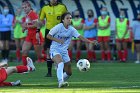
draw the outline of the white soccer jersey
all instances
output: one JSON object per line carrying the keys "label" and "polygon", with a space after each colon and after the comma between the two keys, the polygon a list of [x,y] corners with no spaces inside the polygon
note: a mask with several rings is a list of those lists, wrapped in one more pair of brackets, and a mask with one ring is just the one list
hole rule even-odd
{"label": "white soccer jersey", "polygon": [[76,37],[76,38],[80,36],[80,35],[74,27],[70,26],[69,25],[68,29],[65,28],[63,24],[64,23],[59,23],[59,24],[52,28],[49,33],[51,35],[55,38],[61,39],[65,42],[62,44],[61,44],[55,41],[52,41],[52,43],[50,47],[50,49],[56,49],[60,50],[65,51],[67,50],[72,38],[72,37]]}

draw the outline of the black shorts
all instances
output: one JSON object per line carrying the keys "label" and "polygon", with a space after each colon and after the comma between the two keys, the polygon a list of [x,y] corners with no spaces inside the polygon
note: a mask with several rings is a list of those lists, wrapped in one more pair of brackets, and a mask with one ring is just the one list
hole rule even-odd
{"label": "black shorts", "polygon": [[0,39],[3,40],[11,40],[11,31],[8,31],[4,32],[0,32]]}
{"label": "black shorts", "polygon": [[45,41],[44,48],[50,48],[51,43],[52,41],[46,37],[50,30],[48,29],[46,29],[45,32]]}
{"label": "black shorts", "polygon": [[140,40],[134,40],[135,44],[140,44]]}

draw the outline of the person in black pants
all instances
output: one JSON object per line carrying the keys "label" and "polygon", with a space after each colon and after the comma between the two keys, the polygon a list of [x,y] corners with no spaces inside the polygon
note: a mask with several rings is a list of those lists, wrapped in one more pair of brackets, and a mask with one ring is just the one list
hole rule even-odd
{"label": "person in black pants", "polygon": [[60,23],[61,19],[61,15],[66,12],[67,12],[67,9],[65,5],[61,3],[60,3],[56,0],[50,0],[50,2],[44,6],[42,8],[40,12],[39,19],[39,25],[43,25],[44,18],[45,20],[46,18],[46,26],[47,28],[45,32],[45,39],[44,50],[41,52],[43,53],[43,51],[48,50],[47,51],[47,60],[48,74],[47,72],[46,77],[52,77],[52,71],[51,73],[52,69],[52,63],[53,63],[51,59],[50,58],[49,53],[51,41],[46,38],[46,37],[50,30],[52,28],[59,23]]}

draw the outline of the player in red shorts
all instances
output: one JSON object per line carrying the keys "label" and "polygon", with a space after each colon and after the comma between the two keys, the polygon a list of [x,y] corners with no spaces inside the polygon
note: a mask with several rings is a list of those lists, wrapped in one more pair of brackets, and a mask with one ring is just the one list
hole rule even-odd
{"label": "player in red shorts", "polygon": [[[84,33],[84,37],[92,41],[96,40],[97,36],[97,27],[96,29],[97,18],[94,17],[94,11],[92,9],[88,9],[87,12],[87,16],[88,16],[85,20],[84,27],[83,25]],[[94,47],[94,44],[88,43],[86,43],[87,57],[87,59],[91,62],[95,62],[96,60],[96,55]]]}
{"label": "player in red shorts", "polygon": [[129,41],[130,36],[128,30],[129,26],[129,22],[128,17],[127,19],[124,11],[125,10],[120,10],[120,17],[118,18],[116,18],[116,26],[115,24],[116,28],[116,45],[118,53],[118,57],[119,61],[125,62],[127,58],[128,53],[127,52],[127,44]]}
{"label": "player in red shorts", "polygon": [[110,27],[110,17],[108,16],[108,12],[106,7],[102,7],[101,12],[101,16],[99,16],[96,25],[97,23],[98,32],[97,30],[98,42],[100,43],[101,53],[101,57],[102,61],[106,60],[106,58],[108,62],[109,61],[111,60],[111,56],[110,47],[109,45],[111,32]]}
{"label": "player in red shorts", "polygon": [[20,80],[18,80],[15,82],[5,82],[5,81],[9,75],[11,75],[13,73],[20,73],[34,71],[35,70],[35,66],[34,66],[31,58],[28,57],[26,58],[27,62],[27,66],[17,66],[7,67],[7,64],[3,63],[0,63],[0,87],[7,86],[17,86],[21,84]]}
{"label": "player in red shorts", "polygon": [[27,56],[30,49],[31,49],[32,45],[33,45],[38,58],[38,59],[42,59],[46,60],[46,55],[42,54],[42,48],[41,44],[43,43],[43,37],[39,30],[37,29],[38,25],[37,22],[38,24],[38,17],[37,13],[35,13],[31,7],[30,3],[26,0],[24,0],[22,3],[22,8],[24,11],[26,15],[24,21],[22,25],[23,29],[27,29],[28,31],[28,33],[23,44],[22,49],[22,59],[23,65],[26,65],[27,64],[26,59]]}

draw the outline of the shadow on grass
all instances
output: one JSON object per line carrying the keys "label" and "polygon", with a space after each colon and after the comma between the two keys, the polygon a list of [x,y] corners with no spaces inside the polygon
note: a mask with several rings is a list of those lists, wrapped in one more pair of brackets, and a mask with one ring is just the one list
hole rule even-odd
{"label": "shadow on grass", "polygon": [[[108,89],[113,88],[113,87],[109,85],[97,84],[86,84],[80,83],[82,84],[79,83],[77,84],[70,84],[70,86],[63,88],[66,89]],[[15,89],[30,89],[28,90],[33,89],[55,89],[59,88],[57,86],[59,85],[55,84],[51,84],[47,85],[48,84],[44,85],[38,85],[36,84],[32,85],[28,85],[24,84],[24,85],[12,87],[4,87],[2,88]],[[118,86],[117,88],[117,86],[113,89],[118,89],[122,88],[120,89],[139,89],[140,87],[135,87],[125,86],[124,88],[122,87],[118,88],[120,87]]]}
{"label": "shadow on grass", "polygon": [[[49,84],[44,85],[46,84],[42,85],[34,84],[31,85],[27,84],[29,85],[24,84],[20,86],[9,87],[7,88],[9,89],[54,89],[58,88],[58,85],[56,84],[50,84],[48,85]],[[84,83],[80,84],[80,83],[77,84],[73,83],[75,84],[70,84],[70,86],[64,88],[69,89],[76,89],[81,88],[79,89],[83,88],[85,89],[92,88],[102,88],[104,87],[100,85],[95,84],[97,85],[89,84],[82,84]],[[6,88],[8,87],[5,87],[2,88]],[[108,88],[106,87],[105,87],[104,88]]]}
{"label": "shadow on grass", "polygon": [[[119,84],[115,83],[113,84],[98,82],[99,83],[95,82],[70,82],[70,84],[69,82],[70,86],[63,88],[66,89],[88,89],[86,90],[91,89],[140,89],[140,86],[134,87],[134,85],[123,84],[117,83]],[[57,85],[58,87],[57,83],[51,83],[47,84],[47,83],[45,84],[24,84],[20,86],[10,87],[5,87],[3,88],[14,89],[29,89],[27,90],[34,89],[58,89]]]}

